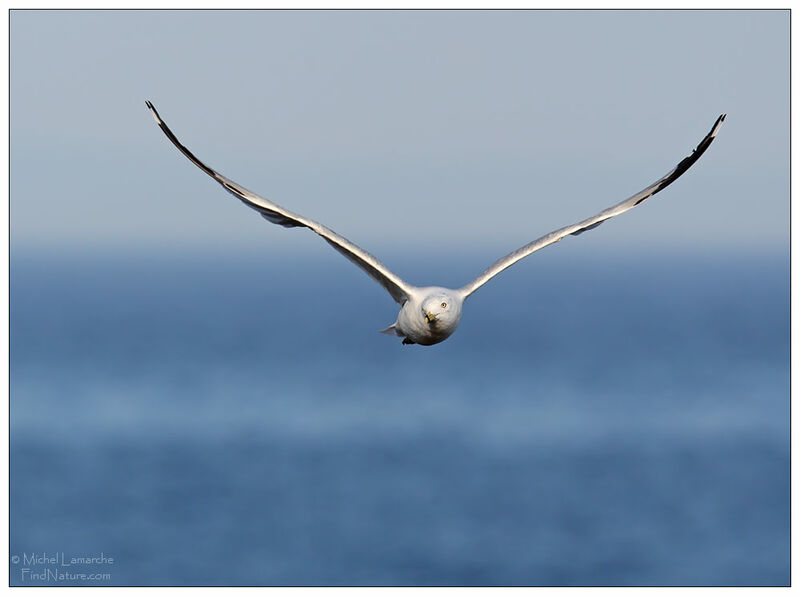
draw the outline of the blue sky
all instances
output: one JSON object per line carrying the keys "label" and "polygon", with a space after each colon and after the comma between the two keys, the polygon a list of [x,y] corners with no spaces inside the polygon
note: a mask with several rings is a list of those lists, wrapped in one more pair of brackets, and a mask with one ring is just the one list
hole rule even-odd
{"label": "blue sky", "polygon": [[229,177],[287,207],[322,222],[372,252],[427,251],[487,251],[485,263],[553,229],[588,216],[628,196],[667,172],[703,137],[721,111],[729,116],[715,144],[693,169],[656,199],[594,231],[548,250],[699,251],[789,252],[789,17],[787,11],[230,11],[14,11],[11,16],[11,254],[29,251],[276,250],[309,254],[330,249],[310,232],[272,226],[239,204],[180,155],[156,128],[143,102],[150,98],[179,137],[205,161]]}

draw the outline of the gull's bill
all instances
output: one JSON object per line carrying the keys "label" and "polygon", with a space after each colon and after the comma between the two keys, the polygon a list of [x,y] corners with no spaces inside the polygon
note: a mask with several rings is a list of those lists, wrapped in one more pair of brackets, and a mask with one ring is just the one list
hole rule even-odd
{"label": "gull's bill", "polygon": [[676,167],[651,185],[627,199],[587,219],[559,229],[535,240],[498,260],[470,283],[458,289],[438,287],[417,287],[409,284],[393,273],[375,257],[321,224],[292,212],[252,192],[223,176],[202,162],[180,142],[160,117],[152,103],[147,101],[147,106],[158,125],[169,139],[185,156],[237,198],[260,213],[268,221],[287,227],[307,227],[321,236],[333,247],[381,284],[401,307],[396,321],[381,332],[404,338],[402,344],[432,345],[445,340],[454,332],[460,321],[464,300],[493,277],[520,260],[538,250],[556,242],[569,235],[577,235],[595,228],[605,221],[631,209],[662,190],[676,180],[694,164],[713,142],[725,118],[725,114],[720,115],[709,132],[688,157],[680,161]]}

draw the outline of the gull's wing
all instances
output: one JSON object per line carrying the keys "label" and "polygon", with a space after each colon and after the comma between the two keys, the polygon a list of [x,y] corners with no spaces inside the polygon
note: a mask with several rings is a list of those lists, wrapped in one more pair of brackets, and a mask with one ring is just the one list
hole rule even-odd
{"label": "gull's wing", "polygon": [[689,156],[680,161],[674,169],[657,181],[629,198],[587,219],[552,232],[538,239],[499,259],[474,280],[460,289],[465,298],[495,276],[513,264],[536,251],[556,242],[569,235],[578,235],[599,225],[606,220],[628,211],[663,189],[676,180],[694,164],[711,144],[717,134],[726,115],[722,114],[718,118],[710,131]]}
{"label": "gull's wing", "polygon": [[214,179],[233,195],[248,206],[256,210],[268,221],[287,227],[307,227],[325,239],[329,244],[381,284],[389,293],[395,301],[402,305],[407,301],[413,287],[393,273],[375,257],[326,227],[314,221],[294,213],[266,199],[255,194],[223,176],[203,163],[188,150],[176,137],[161,118],[151,102],[146,100],[146,104],[158,125],[173,144],[197,166]]}

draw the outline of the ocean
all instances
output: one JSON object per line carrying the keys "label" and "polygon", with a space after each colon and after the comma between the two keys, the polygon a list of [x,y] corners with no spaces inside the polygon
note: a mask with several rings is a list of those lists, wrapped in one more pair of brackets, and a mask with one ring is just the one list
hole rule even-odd
{"label": "ocean", "polygon": [[[10,582],[16,585],[789,585],[789,272],[788,255],[612,255],[550,248],[505,272],[468,300],[459,330],[445,343],[431,347],[409,346],[375,332],[393,322],[397,307],[384,291],[341,257],[320,247],[321,257],[226,252],[191,255],[26,254],[11,250]],[[488,264],[473,255],[449,255],[452,265],[433,264],[430,254],[384,260],[412,283],[462,284]],[[438,274],[445,279],[416,279],[412,272]]]}

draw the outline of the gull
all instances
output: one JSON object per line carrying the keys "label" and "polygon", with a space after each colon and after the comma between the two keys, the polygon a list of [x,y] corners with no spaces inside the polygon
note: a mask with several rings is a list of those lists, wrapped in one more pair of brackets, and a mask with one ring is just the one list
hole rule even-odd
{"label": "gull", "polygon": [[288,228],[295,227],[309,228],[379,283],[401,307],[395,323],[379,332],[403,338],[402,344],[435,345],[450,337],[460,323],[464,301],[488,281],[513,264],[533,253],[570,235],[575,236],[595,228],[605,221],[631,209],[670,185],[691,167],[713,142],[725,118],[725,113],[719,116],[709,132],[691,153],[660,179],[628,198],[582,221],[560,228],[529,243],[497,260],[475,279],[457,289],[433,286],[417,287],[405,281],[391,271],[374,256],[322,224],[293,212],[248,190],[217,172],[202,162],[181,143],[161,118],[151,102],[145,101],[156,123],[167,137],[189,160],[224,187],[228,192],[271,222]]}

